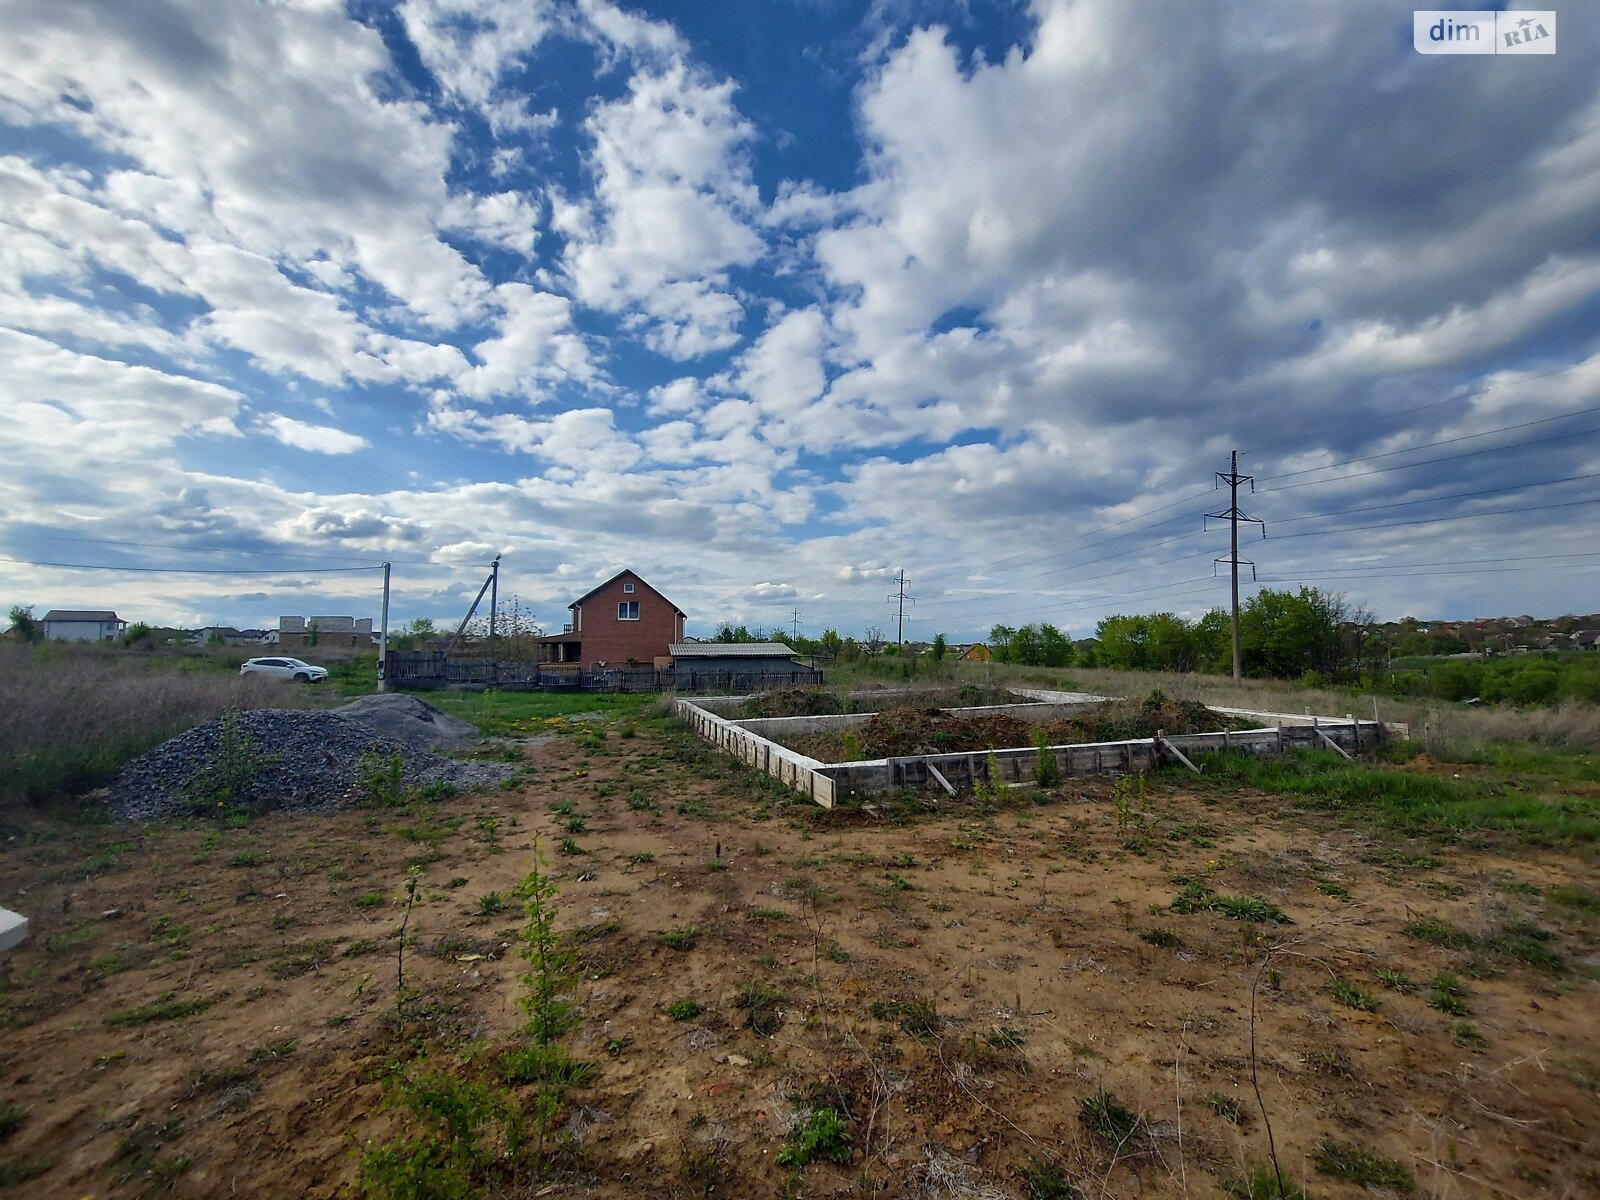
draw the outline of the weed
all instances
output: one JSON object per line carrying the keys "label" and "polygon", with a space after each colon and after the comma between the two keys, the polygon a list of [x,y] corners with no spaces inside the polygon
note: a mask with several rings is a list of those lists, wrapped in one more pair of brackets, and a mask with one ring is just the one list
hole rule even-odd
{"label": "weed", "polygon": [[215,756],[189,779],[183,788],[184,804],[195,814],[212,814],[243,803],[256,776],[275,759],[261,752],[248,732],[241,727],[239,710],[234,708],[225,713],[220,722]]}
{"label": "weed", "polygon": [[1358,1011],[1372,1012],[1377,1010],[1380,1005],[1380,1000],[1368,990],[1355,983],[1339,978],[1334,978],[1326,985],[1326,989],[1339,1003]]}
{"label": "weed", "polygon": [[983,1040],[991,1047],[1001,1050],[1012,1050],[1020,1048],[1024,1043],[1023,1035],[1017,1030],[1002,1026],[996,1026],[983,1035]]}
{"label": "weed", "polygon": [[385,905],[387,898],[383,892],[370,892],[355,898],[353,902],[356,906],[366,908],[373,908]]}
{"label": "weed", "polygon": [[1479,941],[1475,936],[1441,919],[1433,918],[1424,918],[1407,923],[1402,930],[1406,934],[1430,944],[1450,949],[1465,950],[1474,948]]}
{"label": "weed", "polygon": [[1140,939],[1150,945],[1165,949],[1175,949],[1181,945],[1181,939],[1172,931],[1162,928],[1157,928],[1140,934]]}
{"label": "weed", "polygon": [[648,794],[641,787],[635,786],[630,789],[627,805],[631,811],[647,811],[656,810],[657,806]]}
{"label": "weed", "polygon": [[1224,1190],[1239,1200],[1312,1200],[1311,1195],[1292,1181],[1282,1175],[1269,1164],[1253,1164],[1245,1175],[1232,1178],[1225,1182]]}
{"label": "weed", "polygon": [[1451,972],[1441,971],[1431,980],[1428,1003],[1432,1007],[1453,1016],[1469,1016],[1472,1011],[1466,1000],[1468,993],[1458,976]]}
{"label": "weed", "polygon": [[735,998],[736,1005],[747,1010],[744,1025],[760,1037],[769,1037],[775,1034],[783,1023],[783,1016],[776,1006],[782,995],[778,991],[756,980],[750,980],[741,987]]}
{"label": "weed", "polygon": [[1236,1126],[1243,1122],[1243,1112],[1238,1102],[1234,1099],[1212,1090],[1197,1097],[1198,1102],[1218,1116]]}
{"label": "weed", "polygon": [[1079,1102],[1079,1114],[1082,1124],[1112,1148],[1120,1150],[1141,1130],[1140,1118],[1124,1106],[1110,1093],[1102,1089]]}
{"label": "weed", "polygon": [[499,913],[504,909],[506,902],[505,898],[496,891],[491,891],[478,899],[476,908],[479,915],[490,916]]}
{"label": "weed", "polygon": [[787,922],[793,920],[793,915],[786,910],[772,907],[758,907],[751,911],[749,919],[766,922]]}
{"label": "weed", "polygon": [[683,999],[670,1003],[666,1009],[669,1016],[675,1021],[681,1022],[691,1020],[703,1013],[703,1006],[693,999]]}
{"label": "weed", "polygon": [[1055,1162],[1030,1154],[1026,1163],[1020,1169],[1024,1193],[1028,1200],[1075,1200],[1077,1192],[1063,1168]]}
{"label": "weed", "polygon": [[585,852],[579,843],[571,836],[567,836],[562,838],[559,844],[559,851],[563,854],[571,856],[581,855]]}
{"label": "weed", "polygon": [[830,1107],[813,1109],[805,1120],[793,1128],[777,1159],[780,1165],[799,1168],[815,1161],[848,1162],[851,1156],[851,1136],[845,1123],[837,1111]]}
{"label": "weed", "polygon": [[1507,954],[1530,966],[1550,974],[1560,974],[1566,970],[1565,960],[1545,944],[1550,936],[1549,932],[1535,927],[1523,925],[1510,928],[1500,935],[1489,940],[1488,945],[1496,950]]}
{"label": "weed", "polygon": [[0,1102],[0,1142],[8,1139],[20,1129],[26,1118],[28,1110],[13,1101]]}
{"label": "weed", "polygon": [[528,921],[520,933],[520,953],[530,968],[521,979],[529,991],[519,1002],[529,1016],[525,1030],[539,1046],[547,1046],[571,1028],[574,1020],[572,1005],[562,996],[571,984],[577,966],[574,954],[554,928],[557,888],[553,880],[542,871],[539,852],[536,843],[529,873],[516,890]]}
{"label": "weed", "polygon": [[713,858],[706,861],[703,868],[710,873],[724,872],[728,870],[728,865],[727,861],[721,858]]}
{"label": "weed", "polygon": [[1459,1047],[1467,1049],[1481,1050],[1486,1047],[1487,1041],[1470,1021],[1459,1020],[1449,1023],[1448,1032],[1453,1043]]}
{"label": "weed", "polygon": [[250,867],[262,865],[269,861],[270,856],[266,851],[258,850],[246,850],[233,855],[228,861],[229,867]]}
{"label": "weed", "polygon": [[580,815],[573,815],[568,818],[565,823],[565,831],[571,834],[577,834],[586,832],[586,819]]}
{"label": "weed", "polygon": [[1331,880],[1318,880],[1316,885],[1319,892],[1343,902],[1349,902],[1352,898],[1351,892],[1343,885]]}
{"label": "weed", "polygon": [[1054,786],[1060,782],[1061,774],[1059,762],[1049,748],[1049,740],[1047,732],[1042,728],[1035,728],[1033,739],[1036,752],[1034,779],[1039,788],[1046,788]]}
{"label": "weed", "polygon": [[593,1065],[574,1059],[559,1046],[534,1044],[515,1047],[501,1055],[498,1065],[501,1076],[508,1083],[522,1085],[537,1083],[553,1089],[561,1090],[585,1086],[593,1081],[598,1073]]}
{"label": "weed", "polygon": [[1415,992],[1419,986],[1417,982],[1402,972],[1387,968],[1379,968],[1374,973],[1378,981],[1385,987],[1398,992],[1407,993]]}
{"label": "weed", "polygon": [[362,803],[378,808],[395,808],[404,804],[407,798],[404,783],[404,761],[398,754],[383,756],[370,749],[362,754],[357,764],[357,778]]}
{"label": "weed", "polygon": [[889,872],[886,876],[888,886],[891,890],[898,891],[908,891],[913,890],[913,886],[908,880],[897,874]]}
{"label": "weed", "polygon": [[187,1000],[174,1000],[175,992],[167,992],[154,1001],[116,1012],[106,1017],[104,1023],[111,1026],[135,1026],[180,1019],[203,1012],[223,998],[223,993]]}
{"label": "weed", "polygon": [[1551,902],[1561,906],[1574,909],[1586,914],[1595,915],[1600,914],[1600,893],[1577,885],[1560,885],[1550,889],[1548,897]]}
{"label": "weed", "polygon": [[1171,910],[1183,914],[1190,914],[1202,911],[1211,911],[1231,919],[1261,923],[1291,923],[1291,919],[1277,906],[1262,898],[1242,895],[1220,895],[1198,881],[1186,882],[1179,894],[1170,904]]}
{"label": "weed", "polygon": [[690,925],[662,932],[657,935],[657,942],[659,946],[678,951],[687,951],[693,949],[697,942],[700,932],[697,927]]}
{"label": "weed", "polygon": [[247,1065],[253,1067],[288,1057],[297,1047],[298,1039],[290,1038],[266,1044],[250,1052],[246,1058]]}
{"label": "weed", "polygon": [[1340,1143],[1330,1138],[1320,1143],[1314,1157],[1316,1168],[1322,1174],[1370,1187],[1384,1187],[1404,1196],[1414,1193],[1416,1185],[1410,1170],[1399,1162],[1382,1157],[1355,1146]]}

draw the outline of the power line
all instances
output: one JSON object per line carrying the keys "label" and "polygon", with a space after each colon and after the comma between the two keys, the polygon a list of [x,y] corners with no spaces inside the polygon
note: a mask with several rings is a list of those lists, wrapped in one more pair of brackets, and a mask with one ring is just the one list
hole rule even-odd
{"label": "power line", "polygon": [[1567,413],[1439,440],[1397,450],[1353,458],[1339,462],[1263,477],[1263,482],[1295,477],[1301,475],[1357,463],[1378,460],[1433,447],[1452,444],[1500,433],[1526,428],[1599,412],[1600,406],[1593,406]]}
{"label": "power line", "polygon": [[0,557],[0,561],[30,566],[85,570],[97,570],[142,573],[163,573],[209,575],[316,575],[381,570],[383,564],[373,564],[359,567],[262,570],[258,569],[227,570],[177,567],[145,567],[39,561],[5,557]]}
{"label": "power line", "polygon": [[1321,536],[1342,532],[1363,531],[1438,523],[1487,516],[1506,515],[1596,504],[1597,500],[1590,498],[1579,500],[1518,508],[1449,515],[1396,522],[1299,532],[1281,536],[1276,541],[1290,540],[1298,538]]}
{"label": "power line", "polygon": [[1343,482],[1389,472],[1473,457],[1559,441],[1569,441],[1600,432],[1600,427],[1596,427],[1475,450],[1460,454],[1443,456],[1320,480],[1309,481],[1272,488],[1260,489],[1259,494],[1269,494],[1285,490]]}
{"label": "power line", "polygon": [[1324,428],[1281,441],[1246,448],[1240,453],[1251,454],[1315,439],[1329,433],[1379,424],[1462,400],[1470,399],[1513,386],[1571,372],[1594,364],[1592,360],[1585,360],[1568,366],[1493,385],[1381,416]]}
{"label": "power line", "polygon": [[1325,517],[1377,511],[1407,506],[1489,495],[1498,495],[1521,490],[1570,482],[1600,478],[1600,472],[1499,487],[1471,492],[1457,493],[1359,508],[1275,518],[1276,525]]}

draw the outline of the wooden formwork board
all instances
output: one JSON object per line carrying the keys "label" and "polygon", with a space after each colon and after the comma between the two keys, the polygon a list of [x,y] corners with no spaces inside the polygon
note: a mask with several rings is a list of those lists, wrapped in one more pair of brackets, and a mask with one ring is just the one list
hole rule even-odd
{"label": "wooden formwork board", "polygon": [[677,714],[689,723],[697,735],[806,796],[825,808],[834,807],[836,786],[833,780],[816,769],[822,765],[819,761],[797,753],[750,732],[686,699],[677,699],[674,704]]}
{"label": "wooden formwork board", "polygon": [[[930,784],[930,765],[947,783],[972,785],[988,778],[991,758],[1003,783],[1024,783],[1032,781],[1039,751],[1031,747],[966,753],[962,752],[829,764],[792,751],[743,726],[751,724],[766,726],[794,719],[772,718],[757,722],[737,722],[711,712],[694,700],[678,699],[674,707],[698,735],[826,807],[832,808],[841,789],[847,793],[872,793]],[[1153,770],[1174,757],[1161,743],[1185,756],[1220,750],[1236,750],[1262,755],[1329,743],[1358,752],[1401,730],[1383,722],[1283,714],[1250,713],[1245,710],[1216,710],[1234,715],[1274,717],[1275,724],[1255,729],[1176,735],[1116,742],[1067,744],[1043,748],[1055,758],[1063,778]]]}

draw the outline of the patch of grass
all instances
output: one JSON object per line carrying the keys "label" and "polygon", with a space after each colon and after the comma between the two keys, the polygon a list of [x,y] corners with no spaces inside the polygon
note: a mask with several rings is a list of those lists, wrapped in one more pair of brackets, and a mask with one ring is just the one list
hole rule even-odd
{"label": "patch of grass", "polygon": [[579,843],[572,836],[564,836],[559,843],[559,849],[560,853],[571,856],[583,855],[585,852]]}
{"label": "patch of grass", "polygon": [[1167,929],[1157,928],[1140,934],[1140,939],[1150,945],[1165,949],[1175,949],[1182,944],[1179,936]]}
{"label": "patch of grass", "polygon": [[1078,1193],[1064,1169],[1055,1162],[1030,1154],[1026,1163],[1019,1170],[1024,1193],[1028,1200],[1076,1200]]}
{"label": "patch of grass", "polygon": [[1334,978],[1326,985],[1326,989],[1335,1000],[1349,1008],[1359,1011],[1372,1012],[1377,1010],[1381,1003],[1377,996],[1359,985],[1341,978]]}
{"label": "patch of grass", "polygon": [[1003,1050],[1012,1050],[1020,1048],[1025,1041],[1020,1031],[1004,1026],[995,1026],[983,1035],[983,1040],[994,1049]]}
{"label": "patch of grass", "polygon": [[1224,1183],[1224,1191],[1240,1200],[1313,1200],[1313,1196],[1287,1176],[1280,1176],[1271,1165],[1258,1163],[1250,1166],[1246,1174],[1228,1179]]}
{"label": "patch of grass", "polygon": [[1548,898],[1552,903],[1590,915],[1600,915],[1600,894],[1578,885],[1557,885],[1548,892]]}
{"label": "patch of grass", "polygon": [[475,724],[483,734],[493,737],[524,737],[545,733],[563,724],[557,719],[583,713],[600,712],[632,717],[657,699],[649,694],[569,692],[523,692],[488,690],[480,693],[435,692],[430,694],[429,702],[442,710]]}
{"label": "patch of grass", "polygon": [[1475,936],[1441,919],[1435,918],[1423,918],[1408,923],[1401,928],[1404,933],[1427,943],[1447,949],[1468,950],[1476,947],[1479,941]]}
{"label": "patch of grass", "polygon": [[369,892],[355,898],[352,903],[358,907],[367,908],[374,908],[384,905],[387,901],[387,895],[382,892]]}
{"label": "patch of grass", "polygon": [[683,999],[670,1003],[666,1009],[669,1016],[675,1021],[681,1022],[691,1020],[700,1015],[704,1010],[697,1000],[690,999]]}
{"label": "patch of grass", "polygon": [[1081,1123],[1110,1147],[1122,1148],[1140,1132],[1141,1122],[1138,1116],[1120,1103],[1113,1094],[1102,1089],[1080,1101],[1079,1114]]}
{"label": "patch of grass", "polygon": [[250,867],[263,865],[269,860],[270,856],[265,850],[246,850],[233,855],[228,861],[228,867]]}
{"label": "patch of grass", "polygon": [[1470,1016],[1472,1011],[1467,1001],[1467,989],[1458,976],[1451,972],[1441,971],[1431,979],[1428,1002],[1431,1007],[1453,1016]]}
{"label": "patch of grass", "polygon": [[1471,1022],[1463,1020],[1458,1020],[1450,1023],[1447,1029],[1453,1043],[1459,1047],[1467,1049],[1480,1050],[1486,1047],[1487,1041]]}
{"label": "patch of grass", "polygon": [[1198,881],[1191,880],[1183,884],[1182,890],[1169,906],[1173,911],[1183,914],[1211,911],[1231,919],[1261,923],[1292,923],[1291,918],[1275,905],[1260,897],[1218,894],[1208,886]]}
{"label": "patch of grass", "polygon": [[54,1159],[49,1157],[13,1162],[0,1162],[0,1187],[13,1187],[39,1179],[54,1167]]}
{"label": "patch of grass", "polygon": [[657,934],[657,942],[659,946],[678,951],[687,951],[693,949],[697,942],[700,932],[697,927],[690,925],[666,931]]}
{"label": "patch of grass", "polygon": [[1488,944],[1492,949],[1507,954],[1528,965],[1549,974],[1562,974],[1566,969],[1566,961],[1546,944],[1550,937],[1549,932],[1532,926],[1523,925],[1510,928],[1500,935],[1489,940]]}
{"label": "patch of grass", "polygon": [[790,922],[794,915],[783,909],[772,907],[757,907],[750,912],[750,920],[769,922]]}
{"label": "patch of grass", "polygon": [[154,1023],[181,1019],[203,1012],[223,998],[222,994],[185,1000],[174,1000],[175,993],[169,991],[154,1001],[116,1012],[104,1018],[104,1023],[110,1026],[139,1026]]}
{"label": "patch of grass", "polygon": [[245,1059],[249,1066],[254,1067],[285,1058],[292,1054],[298,1043],[298,1039],[290,1038],[266,1044],[250,1052]]}
{"label": "patch of grass", "polygon": [[1380,968],[1373,972],[1378,981],[1385,987],[1398,992],[1407,993],[1415,992],[1419,986],[1417,982],[1402,972],[1387,968]]}
{"label": "patch of grass", "polygon": [[1343,885],[1331,880],[1322,879],[1316,882],[1317,890],[1323,894],[1344,902],[1351,901],[1352,895],[1348,888]]}
{"label": "patch of grass", "polygon": [[501,912],[506,906],[506,898],[496,891],[491,891],[478,899],[476,908],[479,915],[490,916]]}
{"label": "patch of grass", "polygon": [[704,862],[704,870],[710,873],[727,872],[729,864],[726,860],[719,858],[713,858]]}
{"label": "patch of grass", "polygon": [[769,1037],[775,1034],[783,1023],[783,1016],[776,1006],[782,995],[777,990],[756,980],[751,980],[744,984],[736,995],[736,1006],[747,1010],[744,1025],[759,1036]]}
{"label": "patch of grass", "polygon": [[26,1119],[28,1110],[19,1104],[11,1101],[0,1102],[0,1142],[8,1139],[18,1131]]}
{"label": "patch of grass", "polygon": [[1243,1110],[1236,1099],[1212,1090],[1197,1097],[1197,1102],[1221,1118],[1236,1126],[1241,1124],[1244,1118]]}
{"label": "patch of grass", "polygon": [[1398,1161],[1385,1158],[1357,1147],[1328,1138],[1319,1143],[1313,1161],[1320,1174],[1370,1187],[1383,1187],[1402,1195],[1412,1195],[1415,1191],[1415,1181],[1410,1170]]}
{"label": "patch of grass", "polygon": [[559,1045],[530,1044],[513,1048],[502,1055],[499,1062],[499,1073],[507,1083],[516,1084],[540,1083],[559,1089],[584,1086],[593,1081],[598,1073],[593,1065],[574,1059]]}
{"label": "patch of grass", "polygon": [[634,853],[627,855],[627,860],[630,864],[637,865],[645,865],[655,862],[655,854],[647,851]]}
{"label": "patch of grass", "polygon": [[944,1020],[938,1012],[935,997],[918,995],[903,999],[874,1001],[870,1008],[871,1014],[877,1019],[895,1022],[907,1033],[917,1037],[927,1037],[938,1033],[944,1028]]}
{"label": "patch of grass", "polygon": [[1238,752],[1209,755],[1204,782],[1214,786],[1246,786],[1273,794],[1295,796],[1307,804],[1416,835],[1457,836],[1472,831],[1494,831],[1534,844],[1600,841],[1600,813],[1591,802],[1575,797],[1546,798],[1493,781],[1464,781],[1348,761],[1332,752],[1307,750],[1266,759]]}

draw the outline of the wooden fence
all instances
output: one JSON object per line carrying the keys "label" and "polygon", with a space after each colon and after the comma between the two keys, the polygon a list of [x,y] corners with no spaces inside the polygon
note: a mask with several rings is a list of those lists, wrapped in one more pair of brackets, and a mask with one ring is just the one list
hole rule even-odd
{"label": "wooden fence", "polygon": [[435,651],[389,651],[385,681],[398,688],[422,690],[455,686],[495,687],[510,690],[578,691],[644,693],[675,691],[745,692],[821,683],[821,671],[796,665],[780,671],[698,670],[642,668],[563,668],[517,660],[453,657]]}

